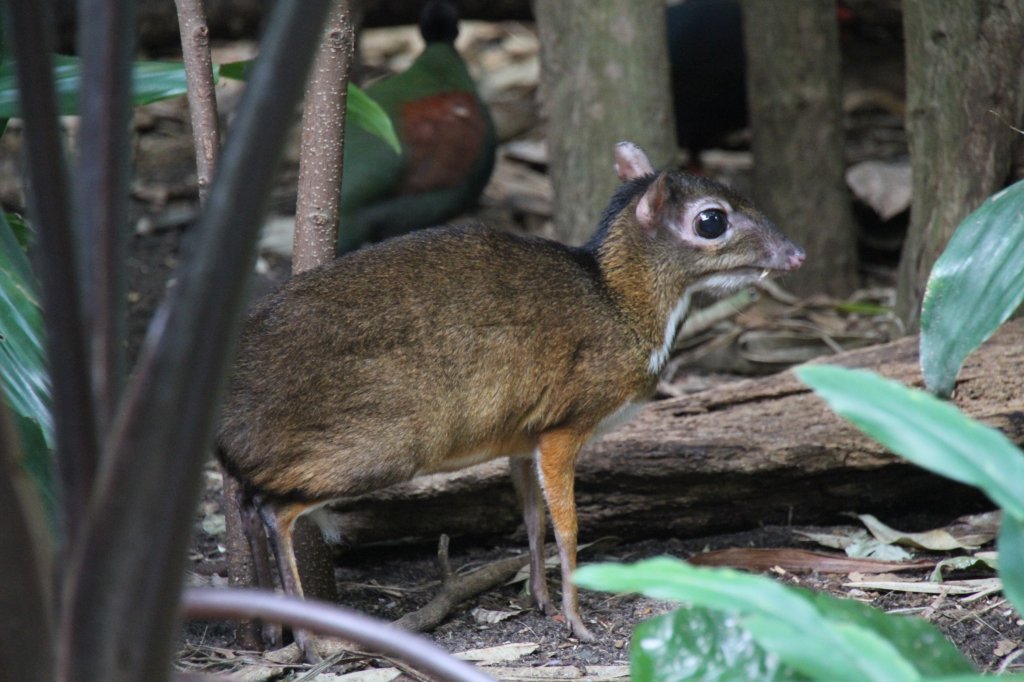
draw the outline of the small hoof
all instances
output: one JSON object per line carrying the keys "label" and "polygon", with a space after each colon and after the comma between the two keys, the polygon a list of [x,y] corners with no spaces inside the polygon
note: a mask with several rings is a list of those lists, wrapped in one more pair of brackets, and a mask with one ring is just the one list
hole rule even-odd
{"label": "small hoof", "polygon": [[598,638],[580,622],[570,624],[570,633],[582,642],[594,642]]}
{"label": "small hoof", "polygon": [[583,642],[591,642],[596,641],[597,637],[584,625],[578,614],[571,614],[563,615],[559,614],[552,618],[557,621],[564,621],[567,625],[569,630],[570,636],[574,637]]}
{"label": "small hoof", "polygon": [[316,648],[315,639],[310,632],[298,630],[294,632],[296,643],[303,652],[306,662],[310,664],[316,664],[322,662],[322,658],[319,654]]}
{"label": "small hoof", "polygon": [[283,635],[281,626],[276,624],[268,623],[264,623],[262,627],[262,637],[265,649],[270,650],[279,649],[282,645]]}

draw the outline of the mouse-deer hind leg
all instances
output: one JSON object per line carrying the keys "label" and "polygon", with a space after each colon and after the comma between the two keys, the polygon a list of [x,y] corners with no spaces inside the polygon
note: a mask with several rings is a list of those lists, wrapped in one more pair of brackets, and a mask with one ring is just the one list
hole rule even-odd
{"label": "mouse-deer hind leg", "polygon": [[[257,500],[258,507],[276,556],[283,590],[287,595],[302,598],[303,592],[294,551],[293,536],[295,520],[312,506],[302,503],[280,504]],[[311,663],[319,662],[321,658],[316,650],[314,638],[308,631],[297,629],[292,632],[296,642],[303,651],[307,661]]]}
{"label": "mouse-deer hind leg", "polygon": [[577,519],[574,495],[574,478],[576,461],[580,450],[591,432],[582,432],[569,428],[553,429],[540,435],[539,444],[539,457],[537,470],[552,520],[558,546],[561,566],[563,614],[571,632],[584,641],[592,641],[596,638],[585,626],[579,614],[577,591],[571,577],[576,565],[577,537]]}
{"label": "mouse-deer hind leg", "polygon": [[[258,504],[254,497],[240,487],[238,495],[238,505],[244,533],[252,556],[257,586],[264,590],[273,591],[275,587],[268,549],[267,539]],[[264,645],[269,649],[275,649],[282,645],[282,627],[276,623],[264,622],[262,626],[262,636]]]}

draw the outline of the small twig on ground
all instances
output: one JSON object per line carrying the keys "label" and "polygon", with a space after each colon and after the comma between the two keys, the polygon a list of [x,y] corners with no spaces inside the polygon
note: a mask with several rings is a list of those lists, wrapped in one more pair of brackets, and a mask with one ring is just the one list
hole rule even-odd
{"label": "small twig on ground", "polygon": [[503,583],[515,575],[529,560],[529,554],[524,554],[491,563],[465,576],[454,576],[448,563],[447,546],[447,536],[442,536],[438,551],[440,570],[442,574],[442,583],[440,591],[427,605],[400,618],[394,624],[404,629],[412,631],[427,631],[439,625],[452,611],[457,605],[469,598]]}

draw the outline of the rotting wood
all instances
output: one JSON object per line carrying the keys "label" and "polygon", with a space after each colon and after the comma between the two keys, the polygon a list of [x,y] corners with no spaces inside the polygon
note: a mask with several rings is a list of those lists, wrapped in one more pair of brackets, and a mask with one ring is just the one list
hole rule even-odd
{"label": "rotting wood", "polygon": [[[928,473],[893,456],[837,417],[789,371],[768,377],[741,381],[682,398],[666,400],[647,407],[636,420],[586,447],[576,474],[581,538],[616,535],[627,538],[689,536],[746,529],[763,524],[844,522],[842,513],[852,511],[890,518],[899,513],[930,510],[950,517],[991,507],[978,491]],[[349,544],[432,542],[440,535],[485,537],[516,531],[520,519],[504,459],[450,474],[428,476],[337,505],[339,526]],[[1011,322],[966,361],[953,399],[965,413],[1001,430],[1017,444],[1024,443],[1024,376],[1020,373],[1024,351],[1024,321]],[[853,368],[867,368],[920,388],[916,336],[829,357],[821,361]]]}

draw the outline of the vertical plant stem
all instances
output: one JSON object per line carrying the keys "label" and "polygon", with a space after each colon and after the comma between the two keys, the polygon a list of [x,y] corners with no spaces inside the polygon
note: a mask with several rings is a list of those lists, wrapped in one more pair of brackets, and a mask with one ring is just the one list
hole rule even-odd
{"label": "vertical plant stem", "polygon": [[217,105],[215,96],[212,61],[209,44],[209,34],[203,0],[175,0],[181,36],[182,53],[187,82],[188,98],[196,155],[196,164],[199,198],[201,205],[205,203],[216,165],[219,148],[219,129]]}
{"label": "vertical plant stem", "polygon": [[[201,208],[205,208],[207,197],[218,159],[220,142],[219,121],[205,8],[203,0],[176,0],[176,6],[187,85],[189,107],[196,157],[198,195]],[[229,559],[229,575],[234,586],[255,587],[255,572],[249,543],[245,537],[239,506],[239,483],[227,470],[220,466],[222,481],[221,507],[225,517],[226,533],[226,549]],[[236,634],[236,643],[243,648],[254,651],[260,644],[259,628],[253,620],[239,624]]]}
{"label": "vertical plant stem", "polygon": [[[101,441],[114,416],[123,386],[126,365],[124,340],[126,328],[125,273],[123,265],[126,249],[128,186],[130,174],[131,62],[135,40],[134,2],[130,0],[79,0],[77,16],[77,42],[82,64],[82,82],[79,97],[80,126],[78,163],[74,186],[77,250],[82,289],[82,308],[90,355],[90,370],[99,437]],[[80,484],[91,487],[95,473],[82,469],[87,476]]]}
{"label": "vertical plant stem", "polygon": [[169,674],[183,573],[202,467],[208,452],[227,369],[236,346],[246,289],[255,255],[257,234],[296,101],[302,92],[328,1],[279,2],[268,20],[266,34],[199,226],[195,251],[182,268],[178,284],[153,318],[133,380],[128,386],[107,445],[106,463],[81,542],[69,570],[72,581],[63,615],[64,639],[58,657],[59,675],[66,680],[164,680]]}
{"label": "vertical plant stem", "polygon": [[349,0],[334,0],[306,93],[301,142],[293,268],[294,274],[330,262],[334,256],[337,237],[345,127],[346,98],[354,44],[354,35],[349,8]]}
{"label": "vertical plant stem", "polygon": [[87,505],[98,458],[98,443],[81,312],[73,236],[69,219],[67,180],[59,131],[51,61],[52,37],[48,29],[48,4],[30,0],[11,0],[8,6],[27,153],[29,213],[39,235],[39,265],[52,389],[56,449],[55,458],[59,481],[63,539],[65,546],[72,546]]}
{"label": "vertical plant stem", "polygon": [[[348,0],[334,0],[322,38],[306,92],[301,141],[293,264],[293,274],[328,263],[334,258],[338,226],[348,80],[354,45],[354,34]],[[295,548],[305,595],[333,602],[337,597],[331,552],[315,525],[301,518],[295,532]]]}

